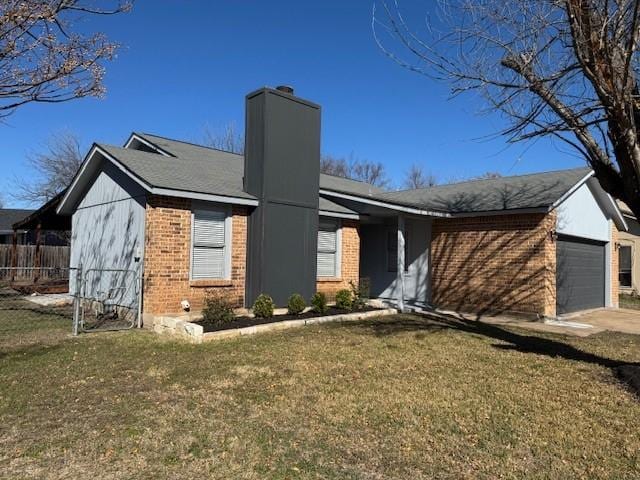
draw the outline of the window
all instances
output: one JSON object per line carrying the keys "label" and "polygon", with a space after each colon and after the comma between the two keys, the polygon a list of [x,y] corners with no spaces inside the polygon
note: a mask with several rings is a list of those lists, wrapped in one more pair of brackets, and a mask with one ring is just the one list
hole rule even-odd
{"label": "window", "polygon": [[[398,234],[396,229],[387,231],[387,264],[388,272],[397,272],[398,256]],[[405,239],[404,251],[405,260],[404,271],[408,273],[409,267],[409,230],[405,229],[404,235]]]}
{"label": "window", "polygon": [[339,253],[340,241],[340,229],[337,221],[321,220],[319,225],[318,232],[317,263],[317,277],[340,277],[340,257]]}
{"label": "window", "polygon": [[192,246],[191,269],[191,278],[195,280],[202,279],[224,279],[229,277],[229,221],[230,217],[225,210],[195,210],[192,217]]}
{"label": "window", "polygon": [[632,246],[625,246],[621,245],[618,250],[619,260],[619,282],[621,287],[632,288]]}

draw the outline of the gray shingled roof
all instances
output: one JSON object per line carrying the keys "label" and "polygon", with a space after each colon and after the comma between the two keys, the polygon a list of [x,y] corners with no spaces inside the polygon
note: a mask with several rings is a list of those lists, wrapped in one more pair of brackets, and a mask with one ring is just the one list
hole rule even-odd
{"label": "gray shingled roof", "polygon": [[[464,182],[421,189],[388,192],[367,183],[324,174],[320,175],[320,189],[378,200],[397,205],[447,213],[466,213],[550,207],[590,172],[588,168],[568,170]],[[170,157],[129,149],[100,145],[110,154],[117,158],[134,174],[152,186],[171,189],[252,199],[256,198],[243,191],[244,156],[154,135],[137,133],[137,135],[175,157]],[[325,197],[320,197],[320,209],[341,213],[354,213],[353,211]]]}
{"label": "gray shingled roof", "polygon": [[379,199],[408,206],[451,213],[467,213],[550,207],[590,172],[589,168],[574,169],[508,177],[463,182],[420,189],[384,193],[374,196]]}
{"label": "gray shingled roof", "polygon": [[243,164],[242,157],[230,153],[198,147],[204,153],[199,155],[195,149],[177,158],[152,153],[100,144],[99,147],[103,149],[118,160],[136,176],[151,186],[161,188],[250,199],[256,198],[243,190]]}
{"label": "gray shingled roof", "polygon": [[[189,143],[157,136],[156,135],[135,133],[140,137],[155,145],[164,151],[184,160],[203,159],[215,157],[223,158],[228,165],[234,164],[233,174],[240,175],[239,181],[241,185],[244,168],[244,156],[237,154],[226,152]],[[372,194],[384,192],[384,190],[367,183],[343,178],[325,174],[320,174],[320,188],[338,192],[362,196],[368,196]]]}
{"label": "gray shingled roof", "polygon": [[0,231],[5,232],[9,232],[13,230],[13,224],[18,222],[22,220],[33,213],[35,210],[19,209],[0,209]]}

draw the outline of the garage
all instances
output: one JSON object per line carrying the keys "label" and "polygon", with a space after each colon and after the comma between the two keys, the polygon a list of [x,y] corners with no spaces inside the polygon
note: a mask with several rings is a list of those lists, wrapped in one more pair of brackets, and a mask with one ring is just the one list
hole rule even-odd
{"label": "garage", "polygon": [[581,238],[559,235],[557,242],[556,254],[557,258],[556,272],[557,304],[557,314],[563,314],[582,310],[605,307],[605,288],[606,254],[605,243]]}

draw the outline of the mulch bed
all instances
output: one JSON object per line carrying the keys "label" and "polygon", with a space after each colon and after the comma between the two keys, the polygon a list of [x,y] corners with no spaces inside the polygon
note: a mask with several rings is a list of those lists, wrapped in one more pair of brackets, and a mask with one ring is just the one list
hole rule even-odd
{"label": "mulch bed", "polygon": [[360,310],[350,312],[333,307],[329,307],[327,313],[323,314],[319,314],[311,311],[297,315],[284,314],[282,315],[276,315],[270,318],[258,318],[245,316],[237,317],[231,322],[221,325],[210,324],[203,322],[199,322],[203,327],[204,333],[232,329],[241,328],[290,320],[297,320],[337,315],[342,315],[350,313],[359,313],[380,310],[379,308],[367,307]]}
{"label": "mulch bed", "polygon": [[639,398],[640,396],[640,366],[636,365],[622,365],[615,369],[618,376]]}

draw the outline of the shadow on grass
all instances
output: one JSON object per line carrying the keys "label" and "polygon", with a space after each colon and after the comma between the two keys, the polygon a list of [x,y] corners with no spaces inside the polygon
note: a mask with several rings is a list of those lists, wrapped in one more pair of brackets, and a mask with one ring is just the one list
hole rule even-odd
{"label": "shadow on grass", "polygon": [[407,332],[423,333],[450,330],[454,330],[497,340],[505,343],[493,344],[494,348],[507,351],[515,351],[547,356],[553,358],[561,358],[600,366],[610,369],[614,375],[621,379],[640,398],[640,363],[636,362],[631,363],[602,356],[581,350],[567,343],[554,339],[542,337],[534,334],[528,335],[517,333],[501,326],[489,324],[482,321],[480,315],[475,319],[469,319],[451,315],[431,313],[414,314],[397,316],[395,320],[382,320],[375,322],[361,322],[360,327],[371,331],[377,336],[384,336]]}

